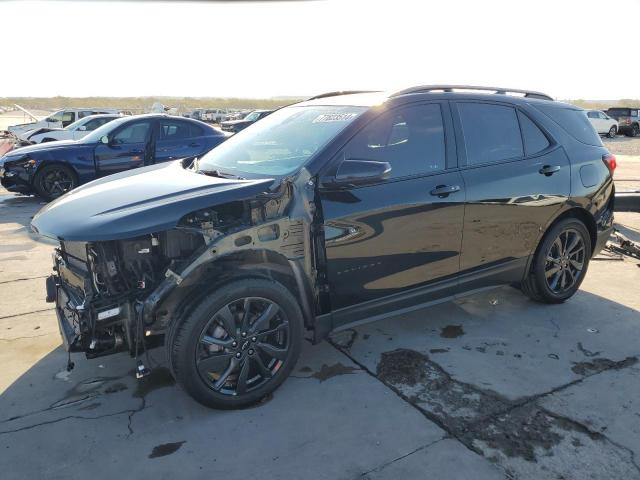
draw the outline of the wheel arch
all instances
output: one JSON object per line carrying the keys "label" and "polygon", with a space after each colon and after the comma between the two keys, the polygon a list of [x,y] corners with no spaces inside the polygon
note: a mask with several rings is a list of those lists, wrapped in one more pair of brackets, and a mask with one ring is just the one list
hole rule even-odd
{"label": "wheel arch", "polygon": [[592,214],[582,207],[573,207],[562,212],[551,221],[549,223],[544,230],[541,235],[539,235],[535,249],[530,256],[526,267],[525,275],[528,275],[531,271],[533,261],[537,254],[544,238],[551,229],[559,222],[567,218],[574,218],[580,220],[586,227],[590,237],[591,247],[592,250],[597,241],[597,227],[596,222]]}
{"label": "wheel arch", "polygon": [[67,168],[72,171],[72,172],[75,177],[76,181],[79,181],[79,175],[77,171],[74,166],[67,162],[60,160],[50,160],[47,159],[40,161],[37,167],[32,176],[32,181],[31,179],[32,184],[35,179],[36,175],[44,168],[49,166],[58,165],[63,166]]}
{"label": "wheel arch", "polygon": [[260,278],[275,281],[286,287],[299,302],[304,318],[304,324],[307,329],[312,329],[315,320],[314,305],[311,285],[300,264],[295,260],[289,259],[280,253],[271,250],[261,249],[249,249],[224,255],[202,265],[195,270],[158,305],[156,318],[154,324],[159,320],[168,327],[178,319],[187,314],[205,297],[213,291],[223,285],[236,280],[254,278]]}

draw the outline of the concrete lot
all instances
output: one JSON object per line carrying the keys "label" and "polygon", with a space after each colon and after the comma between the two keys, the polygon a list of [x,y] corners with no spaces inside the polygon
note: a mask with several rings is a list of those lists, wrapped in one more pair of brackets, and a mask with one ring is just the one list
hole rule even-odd
{"label": "concrete lot", "polygon": [[[173,384],[159,349],[151,353],[159,366],[150,377],[138,382],[133,375],[133,360],[125,354],[88,361],[74,354],[75,370],[66,373],[66,353],[62,350],[52,307],[44,302],[44,278],[50,271],[52,245],[30,237],[27,227],[31,217],[41,206],[39,199],[0,192],[0,410],[0,469],[2,479],[47,478],[204,478],[241,478],[386,479],[411,478],[467,479],[640,479],[640,328],[639,261],[606,257],[594,261],[579,293],[564,305],[544,306],[530,302],[518,290],[506,287],[333,335],[333,342],[306,346],[294,373],[274,395],[255,407],[239,411],[225,412],[204,409]],[[622,213],[616,218],[626,234],[640,241],[640,214]]]}

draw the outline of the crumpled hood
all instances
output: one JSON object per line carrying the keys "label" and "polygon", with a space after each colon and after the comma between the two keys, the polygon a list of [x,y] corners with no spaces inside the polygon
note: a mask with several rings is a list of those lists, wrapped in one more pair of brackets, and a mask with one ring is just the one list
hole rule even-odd
{"label": "crumpled hood", "polygon": [[47,150],[51,150],[57,148],[66,148],[73,144],[83,145],[74,140],[61,140],[59,141],[54,141],[21,147],[15,149],[10,152],[10,156],[15,156],[37,152]]}
{"label": "crumpled hood", "polygon": [[267,190],[275,179],[246,180],[224,179],[195,173],[182,167],[181,162],[177,161],[140,168],[102,178],[86,184],[64,195],[46,206],[35,215],[31,223],[32,228],[36,233],[61,240],[74,241],[101,241],[125,239],[173,228],[183,216],[196,210],[229,202],[247,199]]}

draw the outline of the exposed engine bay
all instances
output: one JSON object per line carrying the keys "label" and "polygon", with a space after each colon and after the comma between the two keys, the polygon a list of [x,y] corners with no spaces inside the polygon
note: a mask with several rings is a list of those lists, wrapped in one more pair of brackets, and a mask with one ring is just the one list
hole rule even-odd
{"label": "exposed engine bay", "polygon": [[[293,221],[285,215],[292,193],[291,183],[283,182],[277,192],[265,193],[262,197],[244,201],[237,201],[193,212],[184,216],[173,229],[127,239],[93,242],[62,241],[54,256],[54,274],[47,281],[47,301],[56,301],[61,332],[67,348],[71,352],[83,352],[90,358],[128,350],[136,359],[147,347],[156,345],[165,332],[177,308],[176,299],[167,300],[176,287],[188,285],[195,278],[202,280],[202,270],[218,257],[226,255],[233,257],[240,250],[258,248],[262,244],[280,251],[288,258],[305,258],[302,220]],[[138,376],[144,375],[146,368],[138,361]]]}

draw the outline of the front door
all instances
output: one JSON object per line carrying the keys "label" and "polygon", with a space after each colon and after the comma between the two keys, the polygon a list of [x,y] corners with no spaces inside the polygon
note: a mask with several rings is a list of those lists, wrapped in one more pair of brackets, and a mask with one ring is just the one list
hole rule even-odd
{"label": "front door", "polygon": [[[461,266],[461,282],[475,282],[460,288],[480,287],[496,282],[498,276],[500,282],[519,281],[530,253],[535,249],[543,229],[568,199],[570,192],[570,164],[564,150],[551,139],[532,119],[527,113],[508,104],[469,101],[453,103],[453,112],[458,131],[458,149],[467,196],[464,224]],[[496,275],[479,274],[491,268]]]}
{"label": "front door", "polygon": [[339,159],[357,159],[389,162],[392,168],[389,178],[372,185],[335,190],[321,188],[320,195],[323,213],[327,271],[334,326],[424,302],[423,287],[440,280],[450,279],[458,273],[459,265],[465,193],[460,173],[451,169],[455,164],[455,144],[445,132],[452,129],[448,104],[444,102],[404,106],[384,113],[356,134],[338,155]]}
{"label": "front door", "polygon": [[129,122],[114,131],[110,136],[108,144],[99,143],[95,150],[96,167],[98,176],[104,176],[153,163],[154,157],[152,129],[153,119],[146,119],[137,121]]}

